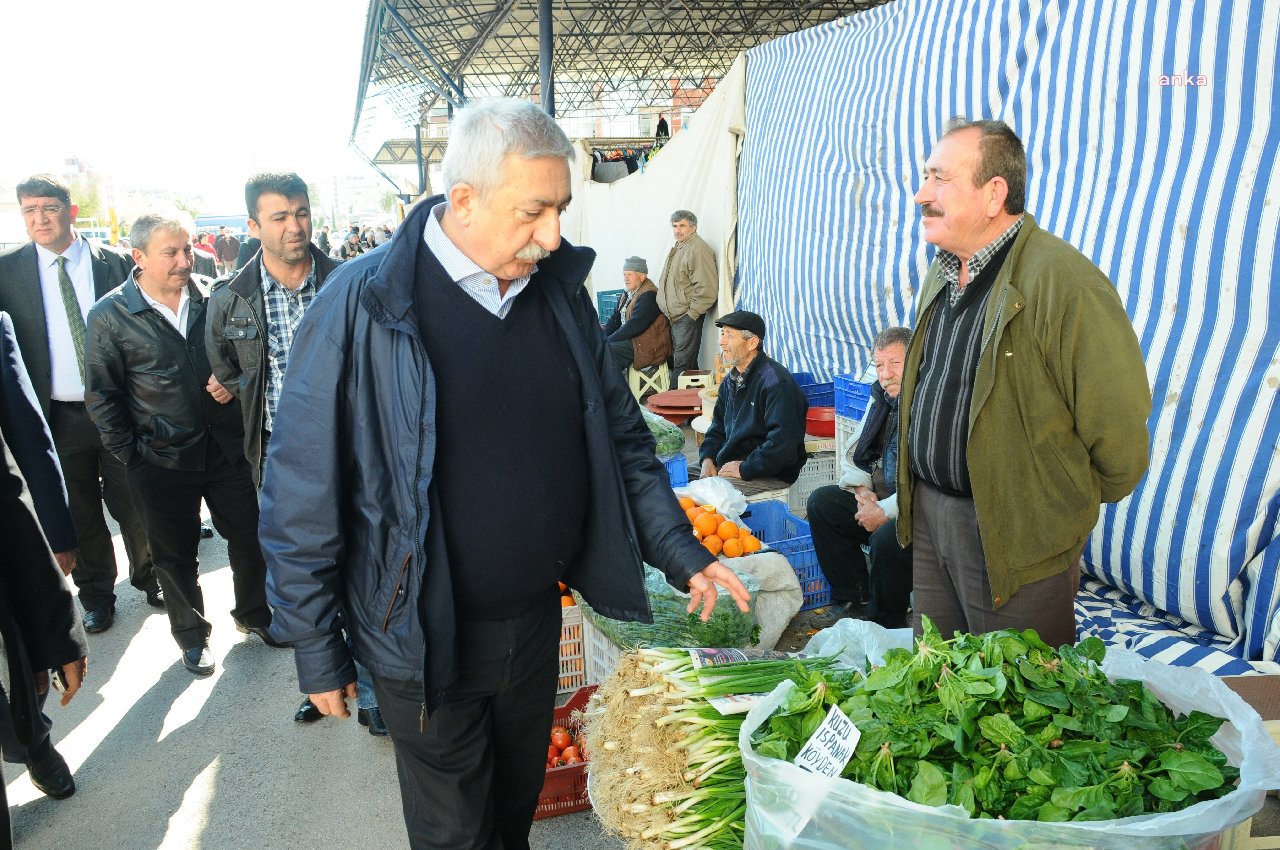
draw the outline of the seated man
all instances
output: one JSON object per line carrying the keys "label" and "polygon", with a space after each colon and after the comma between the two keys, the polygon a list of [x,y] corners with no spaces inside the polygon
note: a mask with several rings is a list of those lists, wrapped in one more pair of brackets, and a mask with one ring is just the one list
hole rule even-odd
{"label": "seated man", "polygon": [[626,259],[623,265],[623,277],[626,291],[604,328],[614,358],[621,370],[626,371],[629,366],[642,369],[665,362],[672,354],[672,340],[669,320],[659,309],[657,303],[657,287],[647,276],[647,262],[642,258],[633,256]]}
{"label": "seated man", "polygon": [[[830,585],[834,602],[844,604],[850,614],[861,609],[865,618],[888,628],[904,627],[912,585],[912,552],[898,546],[896,481],[898,452],[898,401],[906,350],[912,332],[904,327],[892,327],[879,333],[873,342],[873,356],[878,379],[871,392],[871,402],[857,440],[847,448],[840,483],[814,489],[807,501],[808,520],[819,564]],[[870,547],[870,576],[861,547]]]}
{"label": "seated man", "polygon": [[748,311],[737,311],[719,318],[715,324],[721,328],[719,346],[724,364],[732,367],[721,383],[712,419],[700,449],[701,477],[716,476],[753,481],[775,479],[779,487],[794,483],[807,459],[804,442],[807,400],[789,371],[764,353],[765,322],[759,315]]}

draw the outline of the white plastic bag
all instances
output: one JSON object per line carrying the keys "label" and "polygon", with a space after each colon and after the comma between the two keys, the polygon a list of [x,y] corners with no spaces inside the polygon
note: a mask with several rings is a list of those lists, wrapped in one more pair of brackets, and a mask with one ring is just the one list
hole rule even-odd
{"label": "white plastic bag", "polygon": [[[739,741],[746,769],[747,809],[744,850],[845,850],[854,846],[882,850],[968,850],[1066,850],[1070,848],[1106,850],[1209,850],[1218,834],[1261,810],[1267,790],[1280,788],[1280,749],[1266,732],[1256,712],[1212,674],[1193,668],[1173,668],[1122,649],[1108,649],[1102,669],[1110,678],[1138,679],[1178,714],[1197,709],[1228,719],[1212,740],[1240,770],[1239,787],[1220,799],[1199,803],[1175,813],[1138,816],[1107,821],[1059,823],[973,819],[959,806],[927,807],[846,779],[830,779],[801,770],[792,764],[756,754],[749,739],[796,686],[785,681],[749,713],[742,727]],[[804,652],[843,645],[849,659],[876,655],[897,642],[882,628],[865,622],[850,628],[842,623],[817,635]]]}
{"label": "white plastic bag", "polygon": [[720,514],[736,522],[747,507],[747,502],[744,496],[727,480],[718,476],[693,480],[675,491],[678,496],[688,496],[700,505],[713,505]]}

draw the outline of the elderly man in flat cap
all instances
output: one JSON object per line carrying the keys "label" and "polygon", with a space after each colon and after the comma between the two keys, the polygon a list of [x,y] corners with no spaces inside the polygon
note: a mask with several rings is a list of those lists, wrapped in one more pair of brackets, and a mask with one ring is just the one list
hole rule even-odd
{"label": "elderly man in flat cap", "polygon": [[623,277],[626,290],[604,328],[614,358],[621,370],[626,371],[629,365],[641,370],[665,362],[672,354],[671,323],[659,309],[657,302],[657,285],[647,277],[648,267],[644,258],[633,256],[623,262]]}
{"label": "elderly man in flat cap", "polygon": [[778,487],[794,484],[806,460],[804,441],[807,400],[789,371],[766,354],[762,347],[766,329],[764,320],[752,311],[737,311],[718,318],[716,324],[720,329],[719,346],[723,363],[731,368],[721,383],[712,421],[700,449],[702,478],[717,475],[751,481],[776,480]]}

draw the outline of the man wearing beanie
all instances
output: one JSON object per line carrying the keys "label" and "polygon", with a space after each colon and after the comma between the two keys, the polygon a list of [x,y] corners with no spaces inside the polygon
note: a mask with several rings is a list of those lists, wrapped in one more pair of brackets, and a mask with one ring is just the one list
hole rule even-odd
{"label": "man wearing beanie", "polygon": [[721,328],[719,345],[723,362],[732,368],[721,382],[711,424],[700,448],[702,477],[718,475],[746,480],[776,479],[781,487],[794,483],[807,459],[804,446],[805,420],[808,405],[805,397],[789,371],[764,353],[765,322],[759,315],[748,311],[737,311],[718,318],[716,325]]}
{"label": "man wearing beanie", "polygon": [[644,258],[633,256],[623,262],[623,277],[626,291],[604,328],[614,359],[623,372],[630,366],[642,369],[665,362],[672,354],[671,328],[668,318],[658,309],[656,285],[647,277],[648,267]]}

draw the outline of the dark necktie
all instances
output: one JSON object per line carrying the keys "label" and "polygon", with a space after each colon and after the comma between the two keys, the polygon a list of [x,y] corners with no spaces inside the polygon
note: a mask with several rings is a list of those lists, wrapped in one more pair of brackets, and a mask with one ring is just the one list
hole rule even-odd
{"label": "dark necktie", "polygon": [[60,255],[57,260],[59,284],[63,302],[66,312],[75,349],[78,367],[82,383],[85,379],[84,361],[85,325],[79,302],[66,266],[66,258]]}

